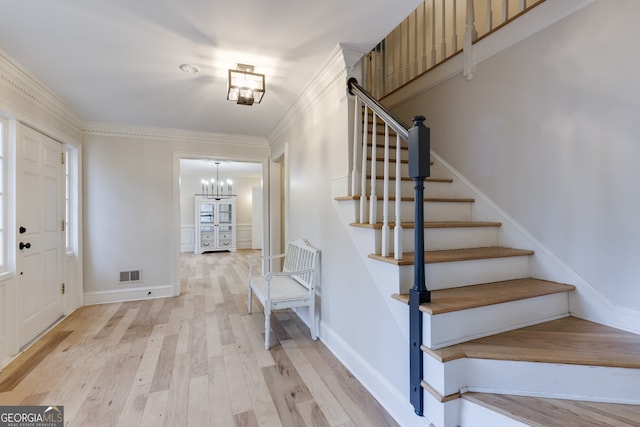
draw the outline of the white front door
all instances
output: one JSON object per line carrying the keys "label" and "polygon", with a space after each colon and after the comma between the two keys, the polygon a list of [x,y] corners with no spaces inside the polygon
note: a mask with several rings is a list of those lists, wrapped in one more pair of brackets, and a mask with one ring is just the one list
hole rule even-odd
{"label": "white front door", "polygon": [[62,162],[63,146],[58,142],[22,124],[18,130],[16,187],[17,205],[16,263],[17,271],[16,304],[18,343],[20,348],[63,315],[62,294],[62,264],[64,249],[64,233],[62,227],[62,218],[64,174],[64,166]]}

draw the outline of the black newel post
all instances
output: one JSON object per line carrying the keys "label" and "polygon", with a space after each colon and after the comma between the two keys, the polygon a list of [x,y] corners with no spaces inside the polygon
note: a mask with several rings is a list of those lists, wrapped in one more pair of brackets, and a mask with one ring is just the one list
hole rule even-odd
{"label": "black newel post", "polygon": [[424,180],[430,176],[430,129],[424,126],[425,116],[417,116],[412,119],[414,125],[409,131],[409,176],[414,180],[415,198],[415,217],[414,268],[414,284],[409,294],[410,322],[410,401],[417,415],[423,416],[423,390],[421,385],[423,370],[423,356],[420,347],[422,340],[422,325],[423,318],[419,308],[420,304],[430,302],[430,294],[425,285],[424,240]]}

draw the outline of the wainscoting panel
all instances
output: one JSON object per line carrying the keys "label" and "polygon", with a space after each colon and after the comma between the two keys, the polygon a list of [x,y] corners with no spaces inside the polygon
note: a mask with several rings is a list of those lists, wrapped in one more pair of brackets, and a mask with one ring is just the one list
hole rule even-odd
{"label": "wainscoting panel", "polygon": [[195,225],[182,225],[180,229],[180,238],[181,252],[193,252],[195,249]]}
{"label": "wainscoting panel", "polygon": [[252,249],[252,223],[243,223],[241,224],[237,224],[237,233],[236,237],[237,241],[236,241],[238,249]]}

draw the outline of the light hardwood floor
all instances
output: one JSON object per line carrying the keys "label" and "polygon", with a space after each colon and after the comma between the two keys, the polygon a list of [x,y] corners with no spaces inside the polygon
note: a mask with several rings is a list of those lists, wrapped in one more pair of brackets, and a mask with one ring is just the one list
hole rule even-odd
{"label": "light hardwood floor", "polygon": [[183,281],[181,297],[83,307],[72,314],[0,372],[0,405],[64,405],[66,425],[71,426],[301,426],[393,426],[397,425],[378,403],[320,341],[311,341],[308,327],[290,310],[277,311],[272,317],[273,345],[269,351],[263,350],[264,319],[259,302],[254,302],[254,315],[247,315],[247,258],[258,251],[240,251],[236,253],[182,254]]}

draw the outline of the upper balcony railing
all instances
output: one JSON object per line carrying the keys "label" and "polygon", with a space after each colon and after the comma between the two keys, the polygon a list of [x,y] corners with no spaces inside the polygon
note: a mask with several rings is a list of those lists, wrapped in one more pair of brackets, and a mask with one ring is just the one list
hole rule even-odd
{"label": "upper balcony railing", "polygon": [[[475,43],[545,1],[543,0],[426,0],[417,9],[379,43],[365,58],[365,88],[375,99],[380,99],[412,80],[466,49]],[[469,70],[465,74],[470,77]]]}

